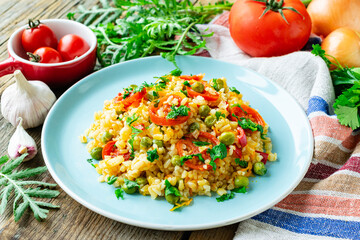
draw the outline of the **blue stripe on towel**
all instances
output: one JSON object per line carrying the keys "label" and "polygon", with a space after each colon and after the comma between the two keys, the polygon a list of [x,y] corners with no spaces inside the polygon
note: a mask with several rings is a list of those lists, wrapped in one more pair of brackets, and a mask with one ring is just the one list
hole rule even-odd
{"label": "blue stripe on towel", "polygon": [[296,233],[303,234],[311,234],[321,236],[335,237],[339,238],[356,239],[360,239],[360,222],[336,220],[332,219],[317,217],[319,218],[308,217],[304,217],[289,213],[284,212],[277,210],[270,209],[256,216],[252,219],[262,222],[276,226]]}
{"label": "blue stripe on towel", "polygon": [[329,106],[327,102],[322,98],[318,96],[314,96],[309,99],[307,114],[309,115],[313,112],[320,111],[326,112],[324,113],[329,114]]}

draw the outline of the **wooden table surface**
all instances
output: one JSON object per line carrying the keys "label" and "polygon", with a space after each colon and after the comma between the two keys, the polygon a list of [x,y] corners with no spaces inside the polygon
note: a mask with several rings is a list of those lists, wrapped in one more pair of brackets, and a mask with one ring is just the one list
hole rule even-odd
{"label": "wooden table surface", "polygon": [[[207,230],[186,232],[182,231],[163,231],[151,230],[132,226],[109,219],[89,210],[68,196],[59,186],[55,188],[62,193],[56,198],[52,199],[51,203],[62,206],[57,210],[50,210],[48,216],[43,222],[39,222],[34,219],[32,212],[29,209],[19,221],[15,223],[11,208],[12,204],[13,196],[10,196],[8,208],[3,215],[0,215],[0,239],[117,239],[226,239],[232,239],[237,228],[237,224],[219,228]],[[0,60],[4,60],[8,57],[7,50],[7,42],[11,34],[19,27],[26,24],[28,19],[66,18],[67,13],[76,9],[79,4],[83,5],[87,8],[91,7],[99,1],[93,0],[0,0]],[[7,154],[7,148],[9,140],[16,129],[0,114],[0,156]],[[28,132],[35,140],[40,151],[35,158],[28,162],[22,164],[20,168],[36,167],[45,165],[41,152],[40,136],[42,128],[28,129]],[[5,88],[14,83],[13,76],[10,75],[0,78],[0,93],[1,95]],[[49,173],[47,171],[35,179],[49,182],[55,182]]]}

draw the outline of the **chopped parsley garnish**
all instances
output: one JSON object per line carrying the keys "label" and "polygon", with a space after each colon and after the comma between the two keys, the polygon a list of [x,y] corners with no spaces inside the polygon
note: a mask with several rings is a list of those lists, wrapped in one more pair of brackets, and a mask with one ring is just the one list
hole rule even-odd
{"label": "chopped parsley garnish", "polygon": [[143,131],[132,126],[131,125],[132,133],[132,134],[130,138],[129,143],[131,147],[131,152],[130,157],[131,161],[135,156],[134,150],[134,146],[133,146],[135,135],[136,137],[139,133],[143,132]]}
{"label": "chopped parsley garnish", "polygon": [[187,90],[180,90],[180,92],[182,92],[187,98],[188,96]]}
{"label": "chopped parsley garnish", "polygon": [[107,182],[109,185],[113,185],[111,184],[115,183],[115,181],[119,178],[117,177],[113,175],[114,176],[110,176],[107,178]]}
{"label": "chopped parsley garnish", "polygon": [[182,197],[181,196],[181,195],[179,191],[176,187],[172,186],[170,182],[166,179],[165,182],[165,196],[172,194],[176,196]]}
{"label": "chopped parsley garnish", "polygon": [[218,110],[215,114],[215,115],[217,119],[217,122],[221,117],[225,118],[225,114],[219,111]]}
{"label": "chopped parsley garnish", "polygon": [[210,155],[211,159],[209,164],[212,166],[214,171],[216,170],[216,165],[215,160],[219,158],[220,159],[224,159],[227,155],[227,149],[225,144],[223,143],[219,143],[221,144],[214,146],[211,150],[210,147],[207,151]]}
{"label": "chopped parsley garnish", "polygon": [[134,181],[129,180],[125,178],[124,179],[124,184],[126,187],[126,188],[130,189],[134,188],[138,188],[140,187],[139,184]]}
{"label": "chopped parsley garnish", "polygon": [[211,80],[212,84],[212,87],[217,91],[219,91],[217,81],[216,80],[218,79],[213,79]]}
{"label": "chopped parsley garnish", "polygon": [[119,188],[115,190],[115,194],[117,199],[119,200],[119,198],[123,199],[124,200],[123,192],[124,192],[122,188]]}
{"label": "chopped parsley garnish", "polygon": [[93,159],[87,159],[87,162],[91,164],[95,169],[96,167],[93,163]]}
{"label": "chopped parsley garnish", "polygon": [[170,75],[176,76],[180,76],[182,73],[182,71],[178,68],[175,69],[170,72]]}
{"label": "chopped parsley garnish", "polygon": [[126,118],[126,124],[130,126],[130,125],[136,121],[139,117],[138,115],[137,117],[135,113],[134,115]]}
{"label": "chopped parsley garnish", "polygon": [[255,123],[250,119],[249,119],[242,117],[240,118],[233,113],[232,116],[233,116],[238,119],[238,124],[241,128],[246,129],[250,129],[252,131],[260,131],[262,139],[263,137],[263,127],[259,124]]}
{"label": "chopped parsley garnish", "polygon": [[238,159],[240,158],[235,158],[235,163],[239,165],[240,167],[244,168],[248,167],[248,162]]}
{"label": "chopped parsley garnish", "polygon": [[194,145],[197,146],[207,146],[211,144],[212,143],[200,141],[193,141]]}
{"label": "chopped parsley garnish", "polygon": [[217,202],[223,202],[227,200],[233,199],[235,197],[235,193],[246,193],[246,187],[239,187],[241,188],[236,188],[230,191],[230,193],[223,194],[223,195],[217,198],[216,197]]}
{"label": "chopped parsley garnish", "polygon": [[229,90],[237,94],[241,94],[240,93],[235,87],[229,87]]}
{"label": "chopped parsley garnish", "polygon": [[204,162],[205,160],[200,153],[196,154],[193,154],[185,156],[183,156],[180,158],[180,162],[182,166],[186,161],[191,159],[195,157],[198,157],[201,162]]}
{"label": "chopped parsley garnish", "polygon": [[246,114],[248,113],[242,108],[240,104],[236,103],[238,104],[234,104],[230,106],[231,108],[234,107],[238,107]]}
{"label": "chopped parsley garnish", "polygon": [[173,105],[169,108],[171,108],[171,110],[168,114],[166,118],[169,119],[175,119],[179,116],[188,116],[190,109],[189,107],[188,109],[188,107],[184,105],[179,105],[181,106],[177,107]]}
{"label": "chopped parsley garnish", "polygon": [[191,87],[190,83],[188,81],[184,81],[183,85],[190,87]]}
{"label": "chopped parsley garnish", "polygon": [[147,160],[151,162],[155,161],[155,160],[159,159],[159,156],[157,152],[157,151],[156,147],[154,150],[151,150],[147,151]]}

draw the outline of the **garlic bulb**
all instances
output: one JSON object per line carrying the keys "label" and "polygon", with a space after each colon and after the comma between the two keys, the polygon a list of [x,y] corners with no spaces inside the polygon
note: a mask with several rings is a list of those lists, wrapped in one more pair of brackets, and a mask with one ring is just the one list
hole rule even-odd
{"label": "garlic bulb", "polygon": [[17,117],[21,117],[23,120],[23,125],[24,129],[36,127],[43,123],[48,112],[51,107],[56,99],[55,95],[46,84],[40,81],[27,81],[23,74],[18,70],[14,71],[14,76],[17,82],[6,88],[2,95],[1,100],[1,111],[4,118],[8,120],[13,126],[16,126]]}
{"label": "garlic bulb", "polygon": [[12,159],[14,159],[20,156],[25,153],[28,153],[29,155],[25,157],[24,161],[27,161],[33,158],[37,153],[37,148],[36,144],[34,140],[24,129],[22,125],[23,120],[20,116],[19,118],[19,122],[13,135],[10,139],[8,147],[8,151],[9,155]]}

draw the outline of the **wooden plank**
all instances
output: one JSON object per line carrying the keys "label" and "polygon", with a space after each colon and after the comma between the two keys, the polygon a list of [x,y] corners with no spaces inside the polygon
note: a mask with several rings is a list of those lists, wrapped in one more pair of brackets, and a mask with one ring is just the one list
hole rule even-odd
{"label": "wooden plank", "polygon": [[197,231],[193,231],[190,235],[189,240],[219,240],[217,239],[226,240],[230,240],[234,237],[238,224],[233,224],[228,226],[217,228],[212,229]]}

